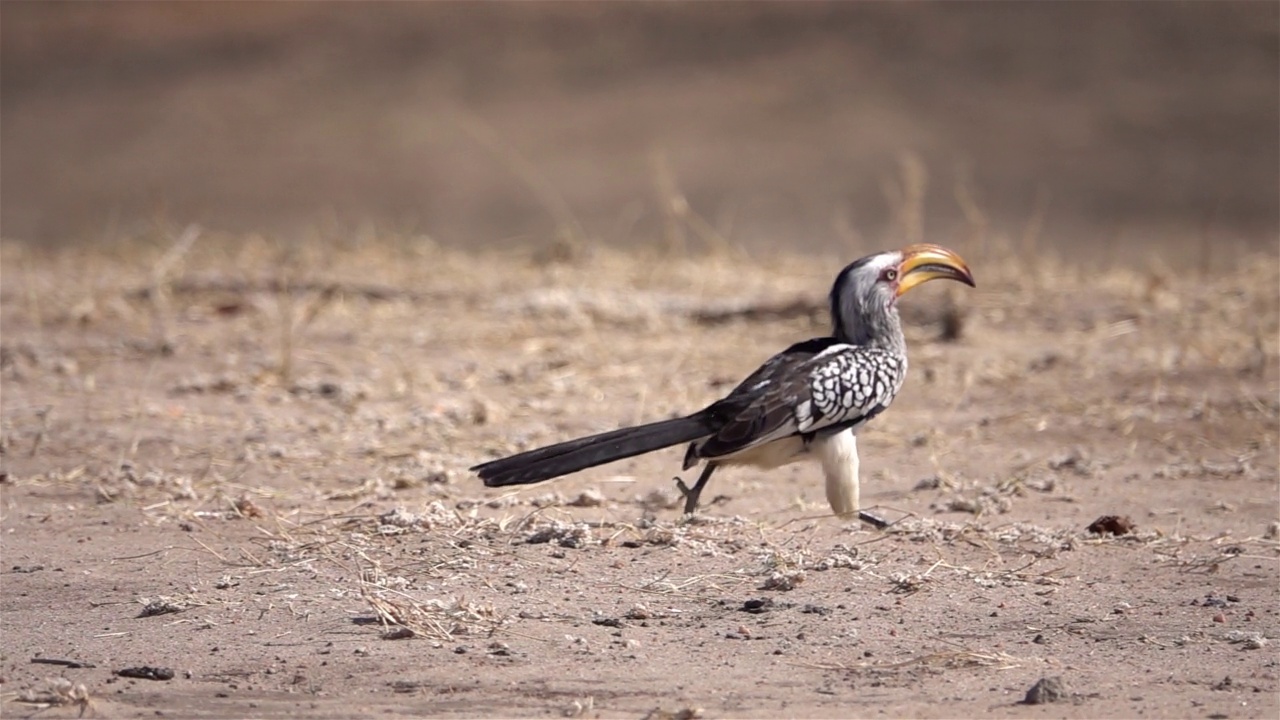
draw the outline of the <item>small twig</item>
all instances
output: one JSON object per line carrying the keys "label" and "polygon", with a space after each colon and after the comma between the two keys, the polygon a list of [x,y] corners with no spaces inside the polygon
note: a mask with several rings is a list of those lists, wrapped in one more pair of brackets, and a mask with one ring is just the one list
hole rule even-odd
{"label": "small twig", "polygon": [[49,425],[52,406],[49,406],[44,406],[35,412],[40,421],[40,425],[33,440],[31,448],[27,457],[35,458],[47,434]]}
{"label": "small twig", "polygon": [[56,665],[74,669],[85,668],[96,668],[95,664],[85,662],[52,658],[47,658],[38,657],[30,659],[32,664],[41,664]]}
{"label": "small twig", "polygon": [[243,566],[229,561],[219,553],[211,548],[199,539],[193,536],[191,539],[205,550],[225,564]]}

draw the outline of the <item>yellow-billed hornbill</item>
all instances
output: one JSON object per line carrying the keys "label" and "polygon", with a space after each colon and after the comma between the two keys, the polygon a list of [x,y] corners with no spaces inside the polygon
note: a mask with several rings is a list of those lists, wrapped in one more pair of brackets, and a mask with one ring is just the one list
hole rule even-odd
{"label": "yellow-billed hornbill", "polygon": [[[825,475],[827,500],[838,517],[850,517],[859,512],[859,460],[855,443],[858,429],[888,407],[903,384],[908,364],[904,337],[896,304],[899,297],[915,286],[935,278],[953,279],[974,287],[971,271],[957,254],[945,247],[918,243],[899,250],[869,255],[848,265],[837,276],[829,296],[833,335],[799,342],[771,358],[723,398],[690,415],[585,437],[486,462],[471,468],[491,487],[534,483],[679,444],[690,443],[684,459],[684,470],[706,460],[706,466],[692,489],[676,480],[685,500],[684,513],[694,513],[703,488],[719,465],[746,465],[769,469],[803,459],[820,460]],[[877,525],[883,522],[863,512],[862,518]]]}

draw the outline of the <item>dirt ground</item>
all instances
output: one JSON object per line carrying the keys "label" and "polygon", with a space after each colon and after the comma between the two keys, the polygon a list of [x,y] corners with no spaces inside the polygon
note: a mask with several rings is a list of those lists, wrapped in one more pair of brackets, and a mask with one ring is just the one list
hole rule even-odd
{"label": "dirt ground", "polygon": [[[903,301],[913,367],[903,394],[862,435],[864,501],[897,523],[884,532],[826,516],[818,468],[725,472],[712,482],[704,515],[682,522],[673,483],[681,451],[669,450],[514,492],[488,491],[464,468],[504,452],[701,407],[786,343],[825,332],[820,290],[848,257],[563,248],[559,254],[453,251],[414,238],[373,238],[325,247],[185,233],[143,244],[47,250],[10,242],[2,248],[3,644],[0,672],[5,717],[531,716],[536,717],[1275,717],[1280,708],[1277,473],[1279,319],[1272,257],[1243,256],[1213,275],[1161,268],[1087,272],[1051,261],[1009,262],[1007,249],[963,245],[979,288],[926,286]],[[1040,678],[1062,679],[1055,704],[1022,704]],[[1128,517],[1134,527],[1122,536],[1086,530],[1101,515]],[[960,326],[959,339],[941,340],[943,321]],[[161,678],[120,677],[127,667]]]}

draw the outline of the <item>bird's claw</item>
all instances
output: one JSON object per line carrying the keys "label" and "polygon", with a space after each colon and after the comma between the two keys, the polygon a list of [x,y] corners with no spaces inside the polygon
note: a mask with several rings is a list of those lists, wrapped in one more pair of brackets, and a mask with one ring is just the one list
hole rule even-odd
{"label": "bird's claw", "polygon": [[696,511],[701,488],[696,486],[691,488],[679,477],[675,477],[674,480],[678,490],[685,503],[683,511],[685,515],[693,515]]}

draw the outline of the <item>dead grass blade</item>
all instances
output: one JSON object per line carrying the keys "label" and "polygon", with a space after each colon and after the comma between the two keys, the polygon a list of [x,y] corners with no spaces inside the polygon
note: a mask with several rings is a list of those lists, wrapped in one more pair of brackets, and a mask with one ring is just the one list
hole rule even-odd
{"label": "dead grass blade", "polygon": [[[452,641],[458,634],[491,634],[502,622],[492,607],[474,605],[463,599],[444,601],[436,599],[420,601],[405,592],[386,587],[381,581],[376,566],[364,566],[361,570],[358,588],[362,599],[368,604],[387,631],[383,635],[384,639],[394,639],[411,636],[418,636],[442,642]],[[400,633],[395,628],[407,630],[411,635]]]}

